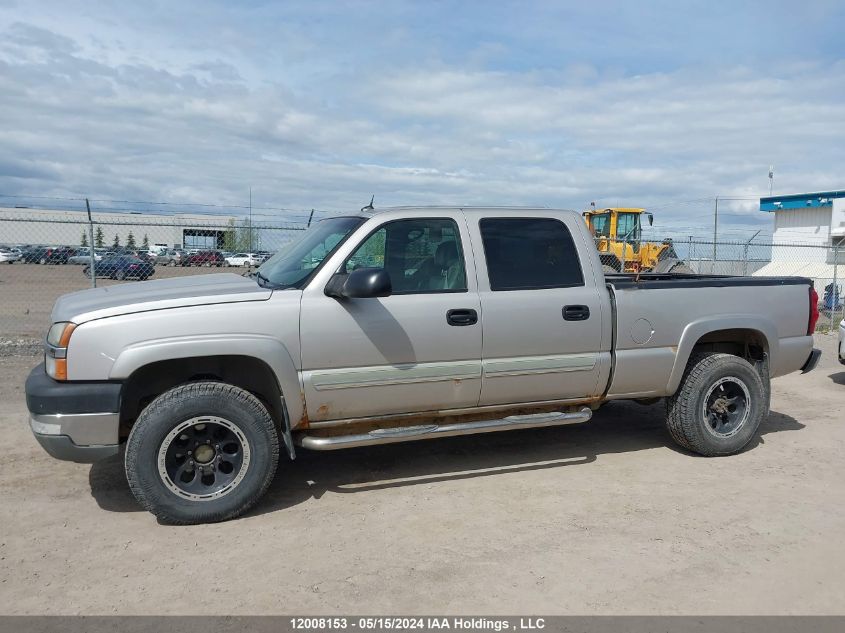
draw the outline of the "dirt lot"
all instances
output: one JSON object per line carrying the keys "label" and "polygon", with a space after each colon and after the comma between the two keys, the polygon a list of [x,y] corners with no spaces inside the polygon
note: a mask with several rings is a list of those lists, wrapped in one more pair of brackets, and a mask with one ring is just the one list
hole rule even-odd
{"label": "dirt lot", "polygon": [[[83,275],[83,265],[45,265],[16,263],[0,265],[0,295],[3,299],[0,303],[0,338],[8,339],[42,337],[50,324],[49,316],[55,301],[62,294],[91,287],[91,281]],[[225,272],[244,273],[246,268],[232,268],[178,267],[156,266],[152,279]],[[126,283],[105,279],[97,279],[98,287]]]}
{"label": "dirt lot", "polygon": [[247,517],[221,525],[181,528],[162,526],[135,505],[117,458],[92,466],[55,462],[38,447],[26,427],[22,382],[35,357],[0,357],[0,421],[7,453],[0,465],[0,612],[8,614],[63,613],[107,614],[402,613],[534,613],[845,614],[845,368],[834,361],[835,338],[817,336],[825,355],[814,373],[784,377],[775,382],[771,415],[751,450],[731,458],[705,459],[674,448],[662,426],[662,405],[610,404],[587,425],[440,440],[322,454],[302,452],[295,463],[283,465],[266,499]]}

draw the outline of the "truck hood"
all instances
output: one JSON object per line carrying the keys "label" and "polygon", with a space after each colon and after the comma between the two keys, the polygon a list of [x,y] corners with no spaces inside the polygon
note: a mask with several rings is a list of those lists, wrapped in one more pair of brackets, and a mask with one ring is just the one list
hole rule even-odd
{"label": "truck hood", "polygon": [[182,307],[236,302],[268,300],[273,290],[261,287],[252,279],[229,273],[223,273],[120,284],[62,295],[55,304],[51,316],[52,322],[71,321],[78,324],[95,319],[140,312]]}

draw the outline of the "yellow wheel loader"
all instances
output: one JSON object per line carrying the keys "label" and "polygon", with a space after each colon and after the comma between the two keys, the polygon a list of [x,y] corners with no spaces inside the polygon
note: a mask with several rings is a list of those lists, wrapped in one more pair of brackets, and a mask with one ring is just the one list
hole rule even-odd
{"label": "yellow wheel loader", "polygon": [[670,239],[665,240],[661,243],[642,242],[642,216],[646,215],[650,226],[653,222],[653,215],[642,208],[606,208],[601,210],[594,209],[582,212],[596,244],[604,271],[609,273],[614,272],[636,273],[643,272],[682,274],[694,273],[678,256]]}

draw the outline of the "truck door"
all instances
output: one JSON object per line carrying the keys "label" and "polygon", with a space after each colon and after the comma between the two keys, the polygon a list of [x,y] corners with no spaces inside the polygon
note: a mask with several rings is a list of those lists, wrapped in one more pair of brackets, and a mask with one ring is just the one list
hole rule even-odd
{"label": "truck door", "polygon": [[337,299],[324,295],[325,276],[317,278],[303,293],[301,315],[302,378],[309,420],[316,421],[470,407],[477,406],[481,383],[481,310],[474,267],[463,215],[459,212],[438,212],[436,218],[412,212],[414,217],[389,220],[376,224],[354,250],[340,262],[332,262],[333,272],[347,273],[359,268],[383,268],[391,275],[392,295],[382,298]]}
{"label": "truck door", "polygon": [[479,213],[467,212],[475,252],[485,254],[477,263],[480,299],[483,313],[482,384],[480,405],[488,405],[586,398],[601,394],[607,382],[610,368],[610,308],[607,290],[598,284],[592,273],[598,261],[593,245],[585,239],[583,227],[575,225],[575,219],[540,211],[536,216],[507,217],[508,212]]}

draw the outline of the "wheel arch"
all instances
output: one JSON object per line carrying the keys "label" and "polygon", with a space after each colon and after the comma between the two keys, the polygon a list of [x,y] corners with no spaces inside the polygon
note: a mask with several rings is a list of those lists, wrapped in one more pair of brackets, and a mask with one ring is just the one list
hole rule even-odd
{"label": "wheel arch", "polygon": [[[131,422],[133,407],[137,407],[158,388],[160,393],[179,384],[202,378],[221,380],[253,392],[268,404],[275,419],[281,419],[283,401],[288,413],[291,428],[296,428],[306,422],[304,405],[298,370],[288,350],[279,340],[267,336],[244,335],[237,337],[192,337],[154,340],[128,346],[116,358],[111,368],[109,379],[124,381],[121,421]],[[146,385],[143,395],[138,396],[139,385]]]}
{"label": "wheel arch", "polygon": [[771,321],[753,316],[732,316],[709,320],[700,320],[688,324],[682,333],[667,387],[666,393],[673,394],[677,390],[689,360],[694,353],[707,350],[727,353],[742,357],[752,362],[768,359],[769,373],[775,367],[778,350],[778,342],[777,329]]}

